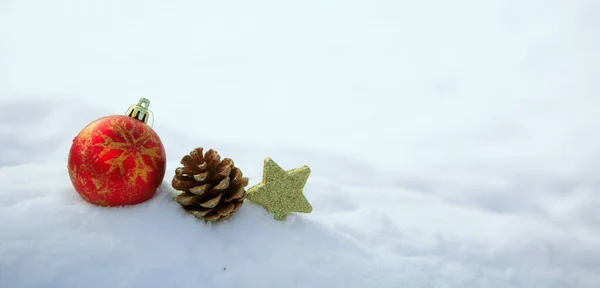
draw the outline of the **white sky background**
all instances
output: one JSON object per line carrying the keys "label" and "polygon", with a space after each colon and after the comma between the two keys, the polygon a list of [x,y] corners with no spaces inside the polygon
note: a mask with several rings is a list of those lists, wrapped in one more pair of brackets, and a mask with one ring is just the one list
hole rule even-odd
{"label": "white sky background", "polygon": [[476,165],[526,170],[542,170],[552,173],[591,173],[599,159],[599,57],[600,2],[592,1],[268,1],[0,1],[0,100],[27,97],[74,97],[119,114],[141,97],[150,98],[157,123],[208,139],[250,145],[295,147],[350,155],[405,172],[422,169]]}

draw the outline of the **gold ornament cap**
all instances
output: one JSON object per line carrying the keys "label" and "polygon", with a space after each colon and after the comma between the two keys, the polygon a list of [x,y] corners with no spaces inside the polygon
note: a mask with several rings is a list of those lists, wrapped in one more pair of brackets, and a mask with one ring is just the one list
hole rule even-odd
{"label": "gold ornament cap", "polygon": [[130,117],[135,118],[145,123],[147,123],[148,120],[151,116],[152,122],[150,125],[152,128],[154,121],[154,115],[152,111],[148,109],[150,104],[149,100],[145,98],[141,98],[138,102],[138,103],[131,106],[129,108],[126,113],[126,115]]}

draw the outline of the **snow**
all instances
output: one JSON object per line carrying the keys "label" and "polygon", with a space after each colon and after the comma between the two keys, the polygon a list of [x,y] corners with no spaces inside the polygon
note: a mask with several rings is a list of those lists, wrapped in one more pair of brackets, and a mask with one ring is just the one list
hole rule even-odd
{"label": "snow", "polygon": [[[599,108],[600,45],[597,1],[438,1],[188,1],[18,1],[0,0],[0,288],[9,287],[429,287],[596,287],[600,280],[600,165]],[[122,114],[141,97],[149,98],[156,117],[155,128],[167,149],[168,171],[159,193],[149,201],[133,207],[113,209],[94,207],[83,202],[72,188],[65,167],[71,140],[86,124],[104,115]],[[168,185],[181,156],[198,146],[216,149],[223,156],[232,158],[254,185],[261,180],[263,158],[270,157],[287,170],[308,164],[312,172],[304,191],[314,213],[291,215],[286,222],[277,222],[262,208],[248,201],[228,222],[210,225],[195,220],[170,199],[176,193]]]}

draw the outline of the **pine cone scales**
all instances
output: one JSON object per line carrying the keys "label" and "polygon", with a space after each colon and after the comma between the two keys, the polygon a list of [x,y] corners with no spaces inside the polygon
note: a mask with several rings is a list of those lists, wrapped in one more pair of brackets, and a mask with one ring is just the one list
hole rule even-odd
{"label": "pine cone scales", "polygon": [[241,170],[235,166],[233,160],[229,158],[221,159],[218,153],[211,149],[203,155],[203,148],[199,147],[194,150],[182,158],[181,163],[183,166],[176,169],[176,173],[172,181],[172,188],[184,192],[175,197],[175,201],[179,203],[189,213],[200,219],[207,221],[217,221],[224,220],[232,216],[241,206],[246,196],[245,188],[248,184],[248,178],[242,176]]}

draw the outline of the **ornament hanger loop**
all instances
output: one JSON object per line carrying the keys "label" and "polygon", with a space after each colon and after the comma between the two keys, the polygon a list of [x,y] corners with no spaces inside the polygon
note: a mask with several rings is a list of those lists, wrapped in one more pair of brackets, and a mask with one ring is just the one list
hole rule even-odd
{"label": "ornament hanger loop", "polygon": [[145,123],[147,123],[149,115],[152,119],[152,121],[150,125],[152,128],[154,121],[154,115],[152,111],[148,109],[150,104],[149,100],[145,98],[141,98],[138,102],[137,104],[130,106],[126,113],[127,116],[135,118]]}

